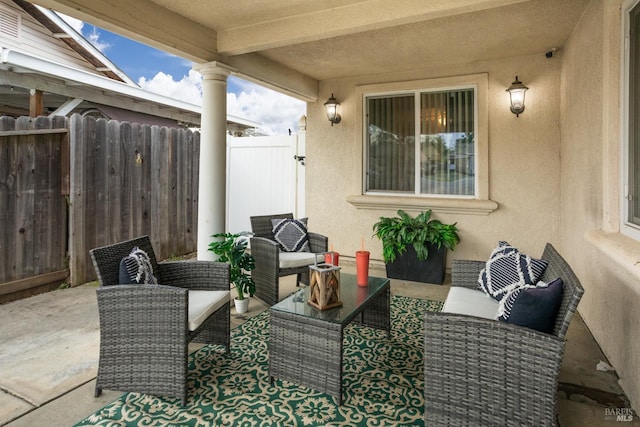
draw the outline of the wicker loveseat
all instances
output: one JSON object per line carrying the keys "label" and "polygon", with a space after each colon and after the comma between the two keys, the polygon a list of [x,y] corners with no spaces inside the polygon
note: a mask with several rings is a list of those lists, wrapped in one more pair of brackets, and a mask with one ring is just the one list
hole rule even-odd
{"label": "wicker loveseat", "polygon": [[[562,298],[552,333],[545,333],[525,327],[465,313],[462,305],[445,302],[455,313],[447,312],[429,313],[425,315],[424,389],[425,399],[425,426],[552,426],[557,424],[556,410],[558,379],[565,346],[566,332],[584,291],[574,272],[551,244],[547,244],[541,258],[549,263],[541,279],[547,283],[559,277],[563,282]],[[457,287],[464,287],[468,300],[472,292],[485,293],[477,289],[478,276],[486,263],[482,261],[454,261],[452,265],[452,291]],[[481,307],[482,299],[467,306],[469,311],[487,311]]]}

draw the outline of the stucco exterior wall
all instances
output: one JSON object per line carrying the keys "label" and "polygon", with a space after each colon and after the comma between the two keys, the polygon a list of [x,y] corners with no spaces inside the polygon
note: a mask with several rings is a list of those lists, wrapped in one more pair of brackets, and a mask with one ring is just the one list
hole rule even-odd
{"label": "stucco exterior wall", "polygon": [[586,290],[579,307],[579,312],[621,378],[621,384],[636,410],[640,408],[640,337],[640,243],[619,234],[619,209],[621,122],[620,110],[622,17],[620,9],[621,1],[593,0],[563,50],[561,105],[561,195],[560,226],[561,248]]}
{"label": "stucco exterior wall", "polygon": [[[498,240],[507,240],[530,255],[539,255],[547,241],[553,243],[569,261],[586,289],[579,311],[620,377],[622,385],[636,410],[640,408],[640,319],[640,243],[619,234],[621,114],[621,0],[593,0],[565,46],[550,59],[541,54],[452,67],[437,67],[426,57],[425,68],[391,75],[369,75],[356,78],[320,82],[320,102],[308,105],[306,209],[311,229],[328,235],[332,246],[344,260],[360,248],[362,238],[374,261],[381,261],[381,244],[372,235],[372,226],[380,216],[395,215],[395,209],[358,209],[347,201],[350,196],[362,194],[363,147],[361,121],[357,117],[357,87],[362,85],[484,73],[488,74],[488,99],[489,199],[498,203],[498,209],[488,215],[437,213],[436,217],[446,222],[457,222],[462,241],[448,259],[486,259]],[[528,87],[525,112],[517,119],[509,110],[506,90],[516,73]],[[340,103],[341,123],[331,127],[322,104],[333,92]],[[430,206],[425,198],[424,209]]]}
{"label": "stucco exterior wall", "polygon": [[[306,209],[311,229],[327,234],[335,249],[344,256],[352,256],[360,247],[363,238],[373,260],[381,260],[381,243],[373,237],[372,227],[379,217],[395,215],[396,209],[358,209],[346,200],[349,196],[362,194],[363,141],[360,121],[356,116],[357,103],[363,99],[356,99],[356,87],[362,85],[484,73],[488,74],[488,120],[489,198],[499,204],[498,209],[488,215],[435,213],[435,217],[447,223],[457,222],[460,232],[461,242],[454,252],[449,252],[448,259],[486,259],[499,240],[507,240],[531,255],[540,255],[546,241],[557,242],[559,228],[560,130],[559,118],[560,98],[560,60],[556,57],[549,59],[541,52],[537,55],[445,68],[433,67],[391,75],[373,75],[355,79],[325,81],[320,84],[321,101],[308,105]],[[507,89],[516,75],[531,89],[527,93],[525,112],[518,118],[510,112]],[[332,92],[338,100],[342,122],[332,127],[327,119],[323,104]],[[428,199],[424,199],[424,209],[430,208]],[[425,66],[433,62],[425,59]],[[408,211],[414,216],[418,211]]]}

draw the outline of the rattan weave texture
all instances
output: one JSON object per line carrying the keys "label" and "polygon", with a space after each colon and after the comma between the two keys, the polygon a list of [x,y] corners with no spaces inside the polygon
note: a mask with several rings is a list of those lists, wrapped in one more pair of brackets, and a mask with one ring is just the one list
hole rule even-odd
{"label": "rattan weave texture", "polygon": [[[547,244],[542,257],[550,263],[541,279],[548,282],[560,276],[564,283],[563,299],[552,335],[527,328],[493,320],[457,314],[429,313],[425,314],[425,426],[555,426],[557,422],[556,411],[558,378],[565,347],[565,334],[584,291],[576,276],[566,262],[551,244]],[[476,288],[478,275],[485,263],[477,261],[454,261],[452,268],[452,285]]]}
{"label": "rattan weave texture", "polygon": [[[343,336],[345,327],[351,323],[382,329],[389,335],[391,330],[390,319],[390,301],[391,297],[389,281],[385,281],[376,296],[357,306],[353,312],[345,313],[340,321],[333,321],[281,311],[272,308],[270,312],[269,365],[269,374],[272,381],[276,378],[287,380],[332,395],[340,406],[342,399],[342,382]],[[342,310],[339,306],[324,313],[330,315],[331,310]],[[305,304],[306,299],[304,297],[301,304]],[[296,298],[296,294],[287,298]]]}
{"label": "rattan weave texture", "polygon": [[[228,352],[230,341],[230,306],[228,302],[215,312],[194,332],[188,331],[188,290],[229,290],[229,266],[224,263],[203,261],[157,262],[151,243],[147,235],[138,238],[108,246],[92,249],[90,253],[100,284],[97,290],[98,308],[100,320],[100,355],[96,387],[96,397],[105,389],[124,390],[180,398],[184,406],[187,400],[187,363],[188,343],[192,341],[223,345]],[[148,253],[159,285],[118,285],[119,262],[136,246]]]}
{"label": "rattan weave texture", "polygon": [[[296,268],[280,269],[279,257],[280,253],[279,245],[274,238],[271,219],[293,219],[293,213],[284,213],[274,215],[252,216],[250,220],[254,236],[250,239],[251,253],[255,260],[255,269],[251,272],[256,288],[255,295],[269,305],[273,305],[279,301],[279,278],[290,275],[297,274],[297,283],[309,284],[309,270],[308,266]],[[316,253],[327,252],[328,244],[328,237],[316,233],[308,232],[309,243],[311,252]]]}

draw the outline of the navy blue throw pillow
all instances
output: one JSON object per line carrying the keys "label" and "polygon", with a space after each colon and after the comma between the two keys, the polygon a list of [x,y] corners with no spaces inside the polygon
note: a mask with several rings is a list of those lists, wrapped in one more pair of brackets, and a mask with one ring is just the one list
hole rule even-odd
{"label": "navy blue throw pillow", "polygon": [[504,309],[498,318],[498,320],[552,334],[556,319],[562,301],[563,289],[563,282],[561,278],[557,278],[544,287],[540,281],[537,286],[517,289],[505,297],[504,304]]}

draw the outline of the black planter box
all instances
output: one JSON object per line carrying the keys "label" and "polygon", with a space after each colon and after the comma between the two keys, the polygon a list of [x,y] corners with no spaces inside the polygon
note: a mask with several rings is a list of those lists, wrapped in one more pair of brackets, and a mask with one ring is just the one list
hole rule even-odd
{"label": "black planter box", "polygon": [[425,260],[419,262],[414,248],[411,244],[404,253],[397,256],[394,262],[386,264],[386,269],[387,277],[397,279],[428,283],[437,284],[441,285],[444,281],[446,261],[446,247],[443,245],[438,249],[436,245],[428,245],[429,257]]}

